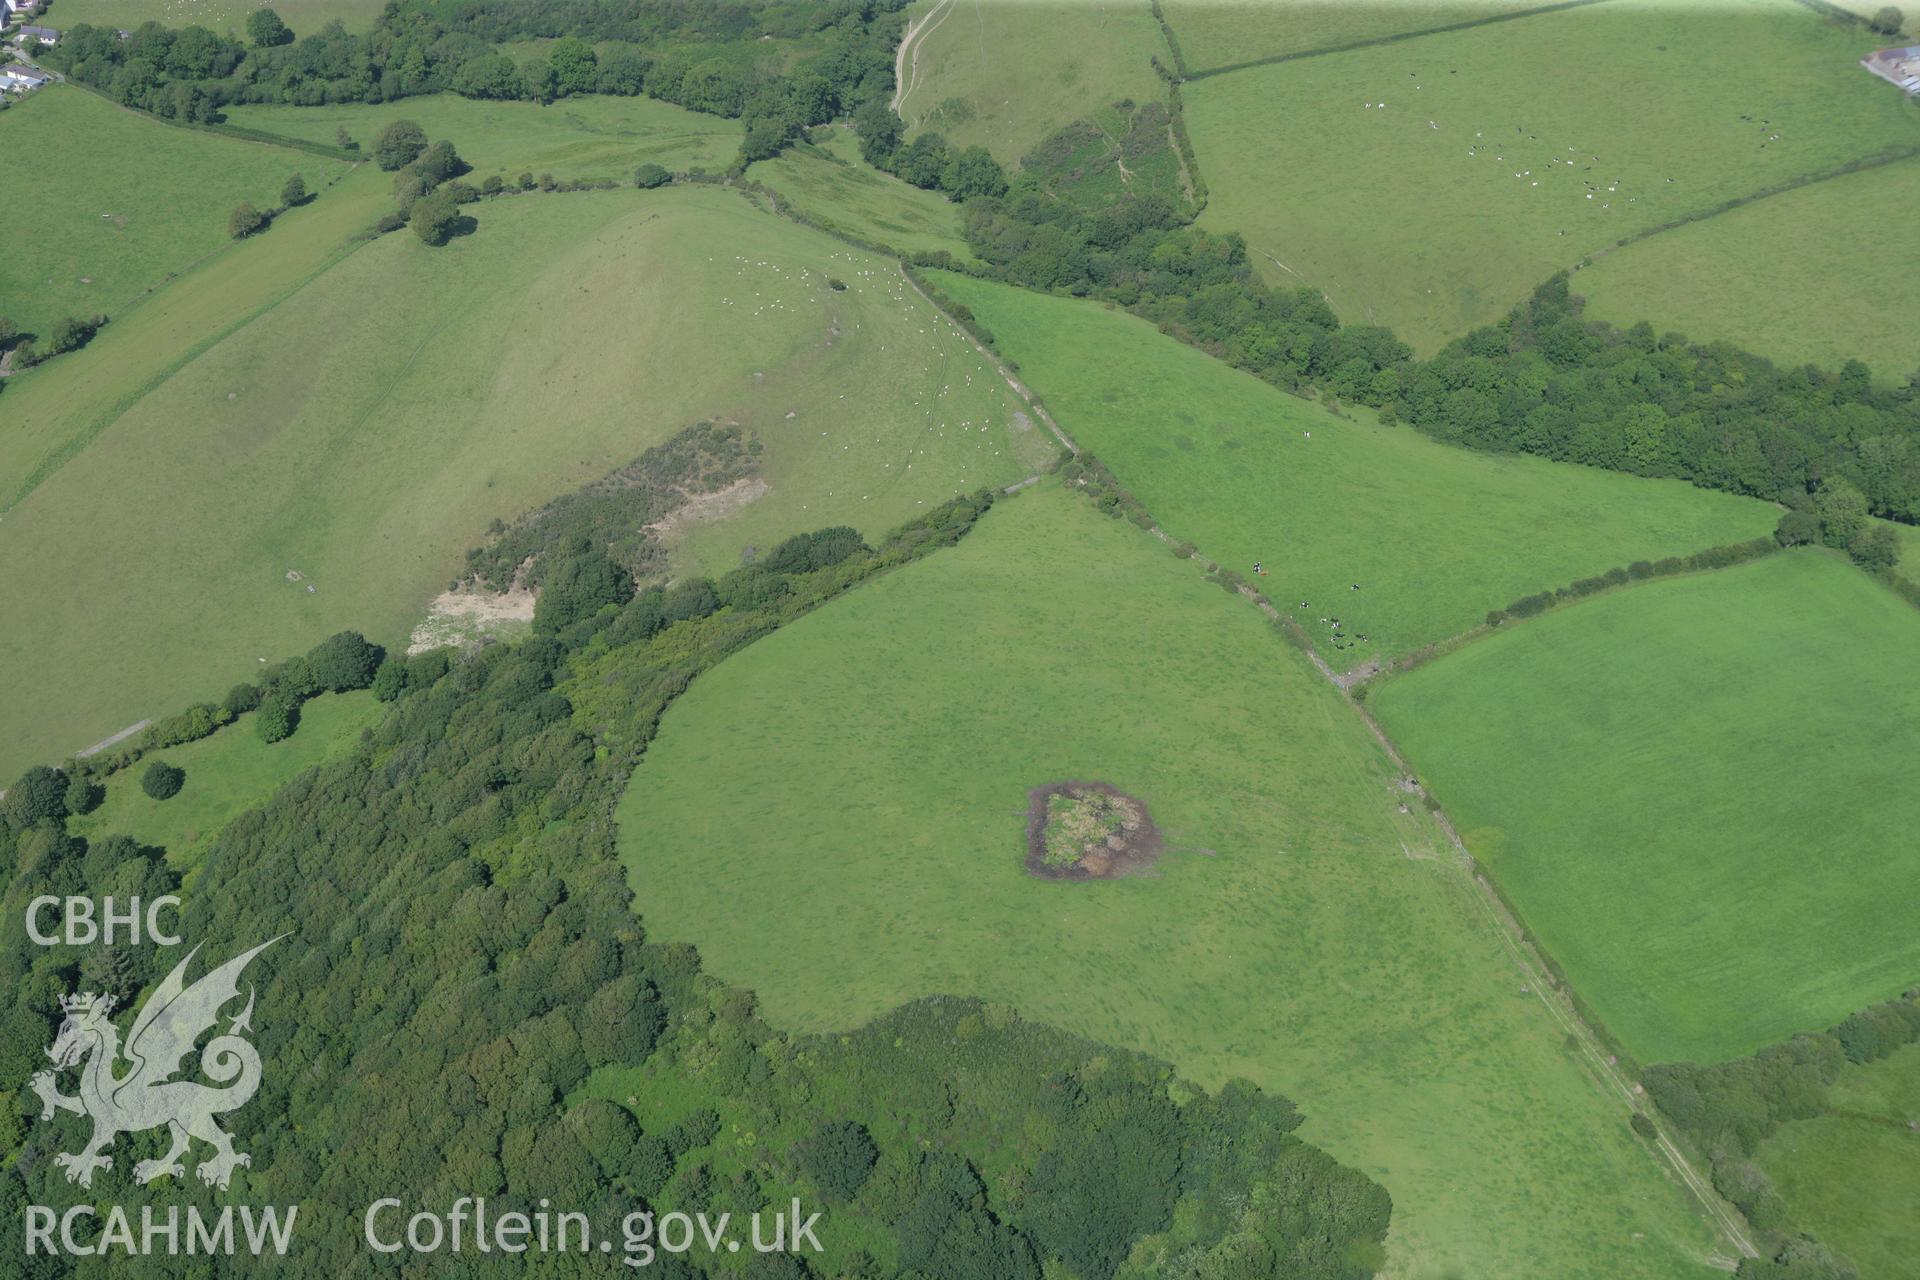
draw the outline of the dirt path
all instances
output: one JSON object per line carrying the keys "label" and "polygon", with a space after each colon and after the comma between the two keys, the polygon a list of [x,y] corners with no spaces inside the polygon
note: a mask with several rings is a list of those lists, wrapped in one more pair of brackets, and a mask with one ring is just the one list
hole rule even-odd
{"label": "dirt path", "polygon": [[144,729],[152,723],[150,719],[142,719],[133,724],[104,739],[74,753],[77,758],[88,758],[116,745]]}
{"label": "dirt path", "polygon": [[904,32],[895,60],[894,70],[896,86],[889,107],[897,113],[906,97],[915,86],[918,78],[919,55],[926,39],[955,9],[957,0],[941,0],[918,21],[910,24]]}
{"label": "dirt path", "polygon": [[915,293],[967,338],[977,351],[992,365],[1012,391],[1024,402],[1031,413],[1047,426],[1058,442],[1071,454],[1078,456],[1081,450],[1058,425],[1044,407],[1035,401],[1031,392],[996,355],[943,310],[902,267],[902,277]]}
{"label": "dirt path", "polygon": [[[1642,1091],[1627,1076],[1571,1001],[1557,990],[1551,971],[1483,874],[1445,810],[1433,806],[1429,812],[1456,854],[1448,862],[1524,981],[1524,989],[1539,1002],[1553,1020],[1578,1046],[1581,1060],[1600,1088],[1631,1113],[1641,1110]],[[1760,1257],[1742,1218],[1721,1197],[1663,1130],[1651,1147],[1686,1188],[1739,1257]],[[1304,630],[1247,586],[1239,593],[1273,621],[1289,630],[1320,674],[1345,693],[1348,681],[1325,661]],[[1408,761],[1362,703],[1342,698],[1405,778],[1417,776]],[[1738,1256],[1716,1255],[1704,1259],[1708,1264],[1729,1272],[1738,1267]],[[1156,524],[1147,527],[1148,533],[1169,544],[1174,538]]]}

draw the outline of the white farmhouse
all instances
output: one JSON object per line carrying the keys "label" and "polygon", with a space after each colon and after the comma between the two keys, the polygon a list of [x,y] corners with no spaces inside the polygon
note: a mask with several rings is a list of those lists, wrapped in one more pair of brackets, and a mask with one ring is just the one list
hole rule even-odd
{"label": "white farmhouse", "polygon": [[48,82],[50,78],[47,74],[25,64],[13,63],[0,68],[0,88],[22,93],[35,89]]}

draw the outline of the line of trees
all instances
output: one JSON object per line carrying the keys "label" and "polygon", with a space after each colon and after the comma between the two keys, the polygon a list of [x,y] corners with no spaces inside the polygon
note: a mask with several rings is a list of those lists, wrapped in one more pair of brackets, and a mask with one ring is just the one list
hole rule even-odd
{"label": "line of trees", "polygon": [[1738,1273],[1742,1280],[1850,1280],[1856,1272],[1845,1259],[1794,1230],[1784,1201],[1753,1159],[1763,1141],[1785,1123],[1815,1118],[1828,1112],[1831,1087],[1847,1069],[1875,1061],[1920,1040],[1920,988],[1858,1012],[1825,1032],[1801,1035],[1730,1062],[1706,1065],[1682,1062],[1648,1067],[1643,1085],[1663,1115],[1708,1155],[1716,1188],[1739,1208],[1769,1244],[1764,1257],[1743,1262]]}
{"label": "line of trees", "polygon": [[[1387,424],[1403,421],[1446,442],[1492,452],[1525,453],[1773,500],[1825,524],[1824,495],[1857,494],[1863,504],[1860,547],[1822,535],[1874,572],[1898,552],[1891,532],[1864,523],[1865,514],[1920,524],[1920,369],[1895,388],[1877,383],[1866,363],[1851,359],[1836,370],[1782,366],[1724,343],[1700,344],[1642,323],[1624,329],[1588,318],[1565,273],[1554,276],[1500,321],[1462,337],[1424,361],[1385,326],[1341,324],[1316,288],[1275,289],[1260,278],[1238,233],[1212,234],[1191,225],[1192,205],[1153,191],[1127,191],[1091,209],[1055,191],[1045,175],[1022,170],[1002,194],[964,194],[966,239],[983,268],[928,254],[921,261],[1041,289],[1112,300],[1155,322],[1164,331],[1289,391],[1376,407]],[[889,160],[899,124],[862,118],[862,144]]]}
{"label": "line of trees", "polygon": [[[741,163],[774,155],[806,127],[846,115],[892,91],[892,54],[901,23],[901,0],[800,9],[789,5],[731,5],[721,11],[650,0],[631,0],[616,6],[564,0],[520,0],[470,5],[389,6],[367,34],[348,33],[337,20],[298,40],[272,9],[253,12],[245,41],[195,25],[174,29],[149,21],[123,41],[113,29],[78,23],[45,55],[51,66],[131,107],[189,123],[217,123],[225,106],[243,103],[306,105],[389,101],[430,93],[549,103],[571,95],[594,93],[658,98],[695,110],[745,121]],[[548,54],[517,61],[495,47],[498,41],[560,37]]]}

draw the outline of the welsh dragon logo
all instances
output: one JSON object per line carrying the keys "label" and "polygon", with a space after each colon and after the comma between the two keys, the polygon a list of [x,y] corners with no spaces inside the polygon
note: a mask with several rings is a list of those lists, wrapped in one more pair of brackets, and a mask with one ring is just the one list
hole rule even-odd
{"label": "welsh dragon logo", "polygon": [[[96,1170],[113,1166],[110,1151],[119,1135],[167,1126],[173,1144],[161,1158],[137,1162],[133,1175],[139,1183],[186,1175],[182,1159],[195,1138],[213,1148],[213,1154],[197,1163],[197,1175],[207,1185],[226,1190],[234,1168],[251,1164],[213,1118],[243,1106],[257,1091],[261,1078],[261,1058],[243,1034],[249,1031],[255,996],[250,986],[245,1007],[199,1051],[199,1071],[221,1088],[177,1077],[202,1034],[217,1025],[221,1008],[239,996],[238,979],[248,963],[278,937],[232,959],[187,986],[184,975],[199,947],[195,947],[153,992],[132,1023],[124,1048],[110,1016],[117,1000],[89,992],[60,998],[65,1018],[48,1053],[56,1068],[32,1076],[30,1087],[43,1102],[42,1121],[62,1110],[90,1117],[94,1132],[81,1151],[54,1157],[69,1181],[88,1188]],[[59,1094],[56,1073],[80,1066],[78,1096]]]}

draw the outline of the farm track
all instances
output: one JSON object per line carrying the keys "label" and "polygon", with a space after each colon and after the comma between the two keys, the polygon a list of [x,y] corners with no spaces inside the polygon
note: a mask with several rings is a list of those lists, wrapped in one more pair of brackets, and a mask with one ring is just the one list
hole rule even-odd
{"label": "farm track", "polygon": [[918,76],[919,54],[928,36],[951,15],[957,5],[957,0],[941,0],[917,22],[910,25],[903,35],[895,60],[894,70],[896,85],[889,107],[897,113],[905,99],[915,86]]}
{"label": "farm track", "polygon": [[1044,424],[1068,453],[1078,456],[1081,450],[1034,397],[1030,389],[1021,382],[1000,358],[951,317],[920,286],[901,266],[901,276],[916,294],[967,338],[984,359],[991,363],[1010,389],[1026,404],[1028,409]]}
{"label": "farm track", "polygon": [[[1525,934],[1524,929],[1479,867],[1445,810],[1435,805],[1428,811],[1457,854],[1451,864],[1460,875],[1479,912],[1525,980],[1525,988],[1578,1045],[1582,1061],[1605,1092],[1626,1106],[1630,1113],[1641,1111],[1639,1089],[1621,1069],[1594,1029],[1568,999],[1557,994],[1553,973]],[[1656,1139],[1655,1148],[1724,1236],[1744,1258],[1760,1256],[1740,1218],[1663,1130]],[[1242,587],[1240,593],[1296,639],[1320,674],[1346,694],[1348,683],[1325,661],[1304,631],[1270,604],[1258,600],[1252,588]],[[1394,764],[1407,777],[1417,776],[1409,761],[1364,705],[1348,697],[1345,701]],[[1731,1272],[1737,1265],[1736,1258],[1712,1257],[1710,1264]],[[1152,532],[1166,540],[1168,536],[1156,526]]]}
{"label": "farm track", "polygon": [[[1555,1024],[1578,1043],[1581,1061],[1604,1094],[1623,1104],[1629,1113],[1640,1111],[1638,1089],[1609,1053],[1601,1037],[1567,998],[1558,994],[1553,973],[1477,864],[1445,810],[1434,806],[1429,812],[1457,855],[1449,863],[1483,919],[1525,981],[1526,990],[1538,1000]],[[1705,1261],[1727,1272],[1736,1269],[1739,1257],[1760,1257],[1742,1219],[1719,1195],[1682,1150],[1662,1130],[1653,1146],[1660,1158],[1696,1200],[1717,1231],[1726,1238],[1738,1256],[1714,1255]],[[1305,632],[1248,586],[1239,593],[1277,625],[1288,628],[1318,672],[1343,693],[1344,700],[1393,763],[1407,777],[1417,776],[1405,756],[1363,705],[1346,695],[1347,685],[1319,653]],[[1011,389],[1023,398],[1069,452],[1078,456],[1081,450],[1032,397],[1032,392],[1011,373],[994,353],[967,332],[968,339],[999,370]],[[1176,540],[1156,522],[1143,527],[1163,544],[1174,545]],[[918,294],[944,316],[945,312],[903,269],[902,273]]]}

